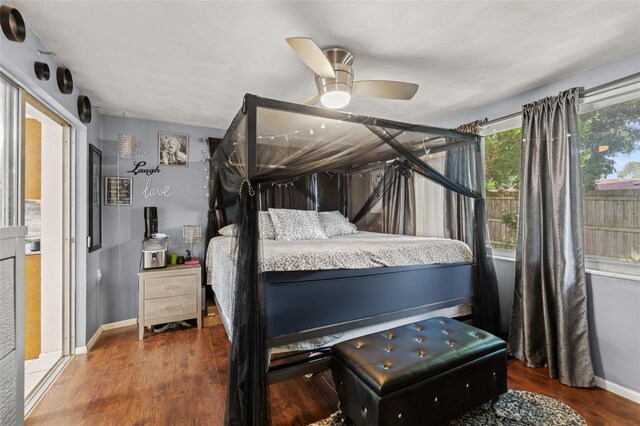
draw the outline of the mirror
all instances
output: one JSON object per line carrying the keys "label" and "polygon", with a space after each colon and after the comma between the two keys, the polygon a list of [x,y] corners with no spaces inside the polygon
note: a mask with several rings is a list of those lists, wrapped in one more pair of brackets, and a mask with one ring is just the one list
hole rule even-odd
{"label": "mirror", "polygon": [[87,241],[88,251],[92,252],[100,249],[102,245],[101,222],[101,183],[102,179],[101,172],[101,165],[102,153],[98,148],[91,144],[89,146],[89,161],[88,208],[88,236]]}

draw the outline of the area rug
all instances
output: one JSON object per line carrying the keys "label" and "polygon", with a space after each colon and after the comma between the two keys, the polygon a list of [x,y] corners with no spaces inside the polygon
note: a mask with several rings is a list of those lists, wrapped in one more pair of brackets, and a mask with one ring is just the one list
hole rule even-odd
{"label": "area rug", "polygon": [[[506,394],[502,395],[492,410],[490,403],[488,403],[455,419],[447,425],[451,426],[474,425],[498,425],[502,426],[519,425],[580,426],[587,425],[583,418],[569,406],[556,399],[535,393],[510,389]],[[349,426],[353,424],[338,411],[329,418],[309,426]]]}

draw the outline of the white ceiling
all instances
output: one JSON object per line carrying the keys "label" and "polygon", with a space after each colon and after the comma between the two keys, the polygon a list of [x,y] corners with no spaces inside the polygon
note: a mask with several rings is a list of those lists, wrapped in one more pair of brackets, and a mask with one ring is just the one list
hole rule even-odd
{"label": "white ceiling", "polygon": [[358,97],[346,109],[355,113],[425,124],[522,92],[630,54],[640,51],[640,1],[341,1],[254,2],[234,1],[12,1],[47,47],[56,53],[58,60],[72,70],[75,82],[83,88],[102,113],[120,115],[125,108],[129,116],[225,129],[241,105],[244,92],[300,103],[316,93],[312,72],[293,53],[284,39],[291,36],[311,36],[321,47],[340,46],[350,49],[355,55],[354,67],[357,79],[392,79],[419,83],[420,89],[412,101],[395,101]]}

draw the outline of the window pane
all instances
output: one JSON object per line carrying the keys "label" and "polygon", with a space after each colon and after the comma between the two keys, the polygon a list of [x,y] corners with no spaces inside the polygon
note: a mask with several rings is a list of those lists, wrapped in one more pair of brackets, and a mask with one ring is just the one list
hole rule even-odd
{"label": "window pane", "polygon": [[584,192],[585,254],[590,257],[640,263],[640,98],[607,107],[580,115],[581,167],[582,165]]}
{"label": "window pane", "polygon": [[484,139],[485,143],[486,179],[488,221],[491,244],[493,248],[515,249],[516,245],[519,201],[519,187],[522,135],[520,127],[487,135]]}

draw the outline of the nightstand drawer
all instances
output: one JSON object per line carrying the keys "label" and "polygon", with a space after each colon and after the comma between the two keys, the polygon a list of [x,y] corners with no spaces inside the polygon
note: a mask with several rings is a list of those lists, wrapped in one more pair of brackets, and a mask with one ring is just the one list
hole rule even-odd
{"label": "nightstand drawer", "polygon": [[145,281],[144,292],[144,300],[185,295],[192,295],[196,294],[200,291],[199,276],[192,274],[186,275],[177,275],[166,277],[147,278]]}
{"label": "nightstand drawer", "polygon": [[199,308],[197,299],[190,295],[153,299],[144,301],[144,321],[151,320],[160,318],[193,313],[197,313]]}
{"label": "nightstand drawer", "polygon": [[200,265],[169,265],[165,268],[146,270],[141,270],[138,275],[139,299],[138,334],[139,340],[143,339],[145,326],[191,319],[196,319],[198,328],[202,328],[201,303],[201,275],[202,271]]}

